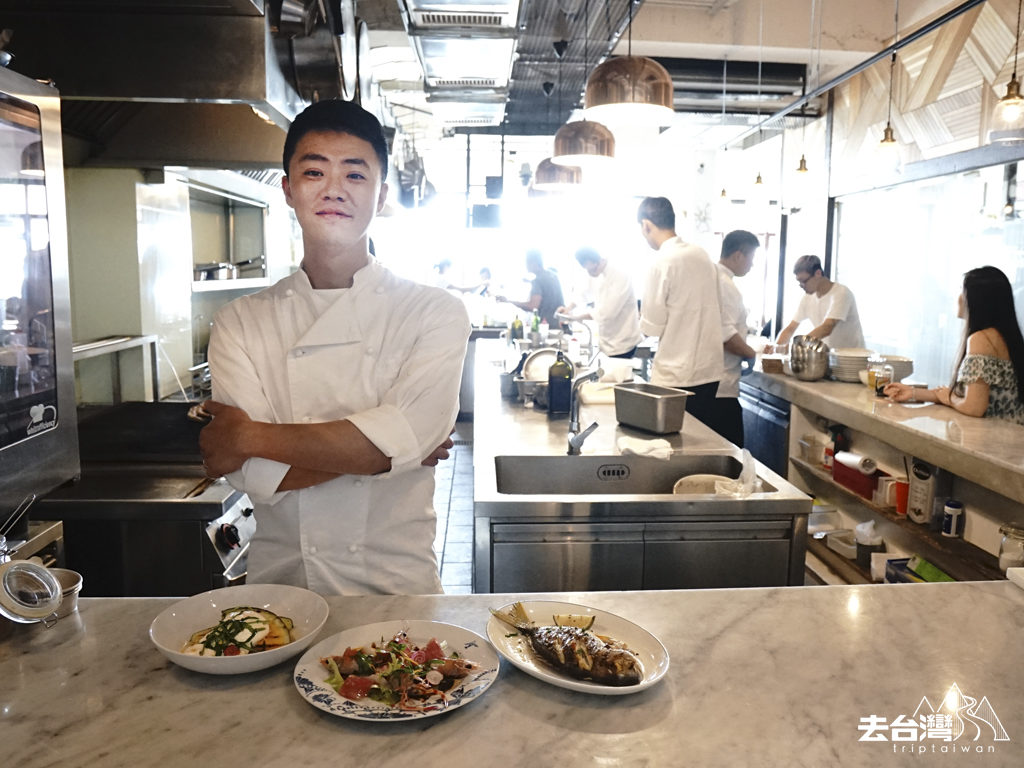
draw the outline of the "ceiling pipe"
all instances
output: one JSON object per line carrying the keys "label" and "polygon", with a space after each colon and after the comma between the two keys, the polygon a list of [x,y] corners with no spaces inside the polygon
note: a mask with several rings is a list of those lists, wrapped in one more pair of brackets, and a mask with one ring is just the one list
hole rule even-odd
{"label": "ceiling pipe", "polygon": [[819,96],[828,92],[876,63],[885,59],[906,46],[988,0],[968,0],[954,8],[875,54],[780,110],[769,116],[756,125],[749,128],[741,134],[722,145],[725,150],[739,147],[744,139],[762,130],[767,126],[800,108]]}

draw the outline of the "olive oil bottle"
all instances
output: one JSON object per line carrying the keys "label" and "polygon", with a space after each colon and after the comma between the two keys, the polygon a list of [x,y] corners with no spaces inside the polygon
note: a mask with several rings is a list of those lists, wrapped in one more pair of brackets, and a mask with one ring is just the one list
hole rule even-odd
{"label": "olive oil bottle", "polygon": [[563,352],[559,350],[555,362],[549,367],[548,378],[548,408],[549,414],[569,414],[570,406],[573,370],[572,364],[565,356]]}

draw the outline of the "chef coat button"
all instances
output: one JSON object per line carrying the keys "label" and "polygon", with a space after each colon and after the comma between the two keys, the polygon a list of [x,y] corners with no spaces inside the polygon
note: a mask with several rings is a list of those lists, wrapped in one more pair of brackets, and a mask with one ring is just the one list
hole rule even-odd
{"label": "chef coat button", "polygon": [[352,545],[349,545],[348,549],[350,553],[355,553],[359,551],[359,546],[355,544],[350,544]]}
{"label": "chef coat button", "polygon": [[360,487],[363,485],[363,481],[361,480],[356,480],[355,479],[354,484],[356,487]]}
{"label": "chef coat button", "polygon": [[291,296],[295,293],[294,292],[292,289],[287,289],[285,293],[285,295],[290,297]]}
{"label": "chef coat button", "polygon": [[374,351],[372,348],[368,348],[366,351],[366,355],[368,356],[372,356],[374,355]]}
{"label": "chef coat button", "polygon": [[312,554],[316,554],[318,550],[316,546],[312,546],[310,547],[309,548],[309,552]]}
{"label": "chef coat button", "polygon": [[307,415],[302,417],[302,422],[307,423],[311,422],[311,417]]}

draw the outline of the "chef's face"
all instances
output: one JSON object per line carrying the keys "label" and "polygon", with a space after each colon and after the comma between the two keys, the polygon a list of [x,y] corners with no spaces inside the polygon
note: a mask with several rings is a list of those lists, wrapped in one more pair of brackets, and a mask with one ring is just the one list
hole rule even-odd
{"label": "chef's face", "polygon": [[382,182],[382,171],[377,155],[369,142],[349,134],[332,131],[312,131],[299,140],[283,185],[286,201],[294,210],[305,238],[337,246],[353,245],[365,239],[370,222],[382,208],[386,199],[387,185]]}
{"label": "chef's face", "polygon": [[739,277],[745,276],[751,270],[756,252],[756,248],[752,248],[745,250],[740,250],[736,251],[736,255],[733,260],[734,274]]}
{"label": "chef's face", "polygon": [[808,294],[814,293],[819,284],[822,274],[817,270],[813,275],[803,272],[799,272],[795,273],[795,278],[802,289]]}

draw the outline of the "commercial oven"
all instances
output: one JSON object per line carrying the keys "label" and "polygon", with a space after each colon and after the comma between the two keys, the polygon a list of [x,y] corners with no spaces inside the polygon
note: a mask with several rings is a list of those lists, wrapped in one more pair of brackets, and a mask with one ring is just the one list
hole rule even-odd
{"label": "commercial oven", "polygon": [[[14,510],[79,473],[71,341],[66,224],[59,95],[55,89],[0,67],[0,521]],[[28,514],[7,533],[10,540],[28,539]]]}

